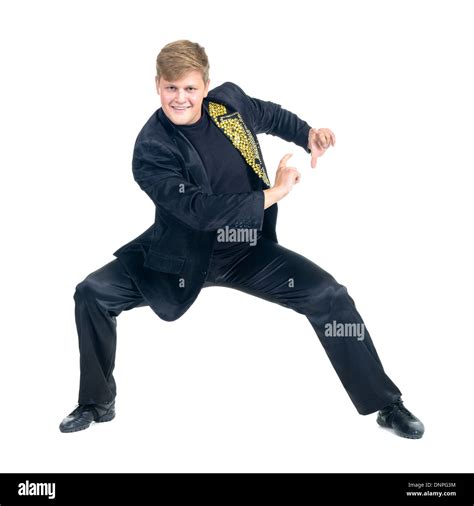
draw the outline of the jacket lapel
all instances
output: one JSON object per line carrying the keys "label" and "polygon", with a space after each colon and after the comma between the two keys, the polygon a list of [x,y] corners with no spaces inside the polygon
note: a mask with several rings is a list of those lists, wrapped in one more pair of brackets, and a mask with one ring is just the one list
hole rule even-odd
{"label": "jacket lapel", "polygon": [[158,111],[159,118],[170,136],[173,142],[177,147],[183,157],[189,178],[197,185],[201,187],[205,193],[210,194],[212,193],[207,173],[198,152],[184,134],[181,133],[166,116],[161,107]]}
{"label": "jacket lapel", "polygon": [[210,116],[214,122],[230,140],[235,148],[240,152],[247,164],[268,187],[271,186],[263,163],[256,139],[245,124],[239,112],[228,112],[225,105],[210,101],[208,103],[204,102]]}

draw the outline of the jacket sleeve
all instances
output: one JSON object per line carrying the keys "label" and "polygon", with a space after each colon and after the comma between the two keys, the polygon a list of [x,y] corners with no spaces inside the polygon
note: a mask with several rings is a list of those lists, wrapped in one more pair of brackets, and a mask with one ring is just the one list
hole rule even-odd
{"label": "jacket sleeve", "polygon": [[307,154],[311,152],[308,148],[308,138],[310,127],[308,123],[300,118],[295,114],[285,109],[280,105],[269,101],[265,101],[248,96],[241,88],[234,84],[246,98],[246,104],[250,111],[253,121],[254,129],[257,134],[262,133],[277,136],[289,142],[292,142],[306,150]]}
{"label": "jacket sleeve", "polygon": [[137,140],[134,151],[132,166],[134,179],[151,199],[157,207],[165,210],[186,225],[194,229],[205,231],[213,231],[226,226],[233,228],[254,228],[258,230],[262,229],[264,214],[264,195],[262,190],[243,193],[229,194],[207,194],[184,178],[178,161],[174,154],[163,144],[154,140]]}

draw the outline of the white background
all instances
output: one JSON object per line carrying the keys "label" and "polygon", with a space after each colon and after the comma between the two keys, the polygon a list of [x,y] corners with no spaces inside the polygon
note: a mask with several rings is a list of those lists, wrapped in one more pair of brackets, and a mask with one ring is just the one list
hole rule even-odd
{"label": "white background", "polygon": [[[472,358],[473,354],[472,281],[472,190],[473,150],[472,3],[465,1],[242,1],[236,2],[80,1],[17,1],[2,1],[0,9],[1,93],[1,226],[0,472],[472,472]],[[260,137],[265,160],[272,177],[283,154],[293,152],[292,164],[302,171],[302,181],[279,206],[279,243],[310,258],[346,285],[366,323],[388,374],[402,390],[406,406],[426,424],[425,438],[418,441],[404,440],[375,425],[375,415],[360,416],[348,398],[307,319],[283,307],[225,288],[207,288],[180,320],[166,324],[146,306],[119,315],[116,377],[118,388],[116,420],[73,434],[60,434],[58,424],[77,404],[79,361],[74,315],[73,289],[85,276],[113,259],[112,252],[153,224],[154,205],[132,179],[131,156],[137,133],[160,104],[154,88],[155,56],[165,44],[182,37],[204,45],[211,61],[211,89],[225,81],[235,81],[251,96],[279,103],[315,126],[333,129],[338,143],[321,158],[315,171],[303,149],[269,136]]]}

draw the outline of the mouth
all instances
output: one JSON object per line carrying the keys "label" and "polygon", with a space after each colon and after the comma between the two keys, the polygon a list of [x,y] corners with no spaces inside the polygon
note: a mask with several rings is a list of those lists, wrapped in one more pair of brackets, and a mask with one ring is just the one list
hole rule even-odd
{"label": "mouth", "polygon": [[179,106],[181,107],[175,106],[171,106],[171,107],[174,111],[181,112],[186,110],[190,108],[192,106],[185,106],[187,107]]}

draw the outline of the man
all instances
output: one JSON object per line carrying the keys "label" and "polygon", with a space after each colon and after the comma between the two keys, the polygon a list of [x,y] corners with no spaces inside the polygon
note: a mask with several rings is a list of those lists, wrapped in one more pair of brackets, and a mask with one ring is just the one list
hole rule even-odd
{"label": "man", "polygon": [[276,235],[277,202],[287,195],[300,178],[298,170],[287,165],[291,154],[283,156],[277,171],[274,186],[270,184],[257,137],[259,133],[274,134],[311,152],[311,167],[315,167],[319,156],[335,143],[335,135],[328,129],[316,129],[277,104],[249,97],[237,85],[227,82],[209,92],[209,63],[203,47],[186,39],[165,45],[157,57],[156,86],[162,105],[145,124],[136,141],[132,165],[134,178],[156,205],[155,223],[141,235],[115,252],[116,259],[89,275],[75,288],[75,313],[79,339],[81,373],[78,406],[60,423],[61,432],[71,432],[88,428],[92,422],[111,421],[115,415],[116,384],[113,375],[116,345],[116,318],[122,311],[148,304],[158,316],[167,321],[177,320],[190,307],[203,287],[214,285],[235,288],[292,309],[306,316],[314,329],[351,400],[360,414],[378,412],[377,423],[407,438],[420,438],[424,431],[423,424],[403,406],[399,390],[385,373],[370,336],[345,287],[311,261],[279,245]]}

